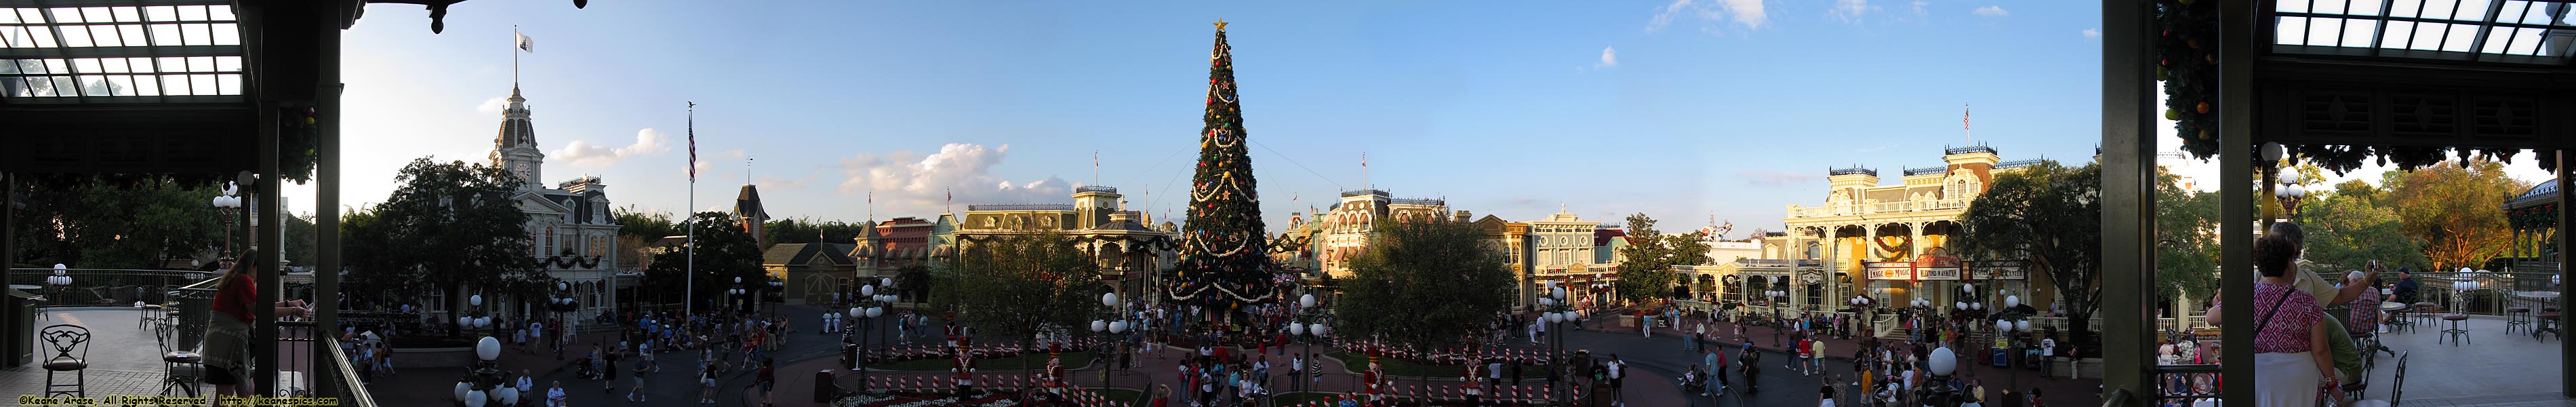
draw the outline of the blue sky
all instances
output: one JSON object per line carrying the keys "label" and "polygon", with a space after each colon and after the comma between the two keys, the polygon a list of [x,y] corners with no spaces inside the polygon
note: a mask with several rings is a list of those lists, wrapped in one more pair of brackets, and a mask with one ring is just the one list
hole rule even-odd
{"label": "blue sky", "polygon": [[1214,19],[1226,19],[1265,209],[1272,224],[1363,184],[1360,156],[1368,155],[1367,183],[1403,197],[1447,198],[1453,208],[1527,221],[1564,207],[1591,220],[1644,211],[1680,229],[1701,226],[1712,214],[1739,227],[1777,230],[1785,204],[1820,205],[1827,168],[1861,163],[1892,178],[1906,166],[1938,166],[1941,147],[1968,142],[1960,127],[1962,104],[1975,104],[1975,141],[1996,146],[2007,160],[2038,157],[2085,162],[2099,136],[2099,11],[2096,2],[1667,0],[1579,2],[1328,2],[1288,5],[1181,2],[784,2],[751,7],[725,2],[599,2],[579,11],[560,1],[468,2],[453,6],[443,34],[429,34],[423,8],[380,3],[346,33],[348,205],[382,201],[397,169],[413,157],[483,161],[500,122],[497,101],[511,89],[511,26],[536,39],[536,53],[520,55],[520,83],[532,107],[549,183],[584,174],[602,175],[616,204],[670,212],[687,207],[685,101],[698,102],[699,209],[725,205],[750,172],[775,216],[854,220],[871,217],[866,197],[874,190],[874,218],[935,215],[952,187],[959,204],[1067,202],[1070,185],[1121,187],[1136,208],[1176,222],[1195,148]]}

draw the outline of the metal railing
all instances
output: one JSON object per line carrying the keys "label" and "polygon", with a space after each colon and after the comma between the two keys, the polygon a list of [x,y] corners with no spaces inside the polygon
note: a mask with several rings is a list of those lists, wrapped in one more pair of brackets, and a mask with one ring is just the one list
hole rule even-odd
{"label": "metal railing", "polygon": [[212,273],[186,270],[100,269],[65,269],[65,276],[71,277],[72,285],[59,287],[46,284],[47,278],[54,276],[52,268],[11,268],[5,283],[13,286],[36,287],[27,291],[47,296],[47,305],[55,306],[76,305],[126,305],[138,301],[157,304],[171,301],[165,294],[169,288],[192,284],[211,277]]}
{"label": "metal railing", "polygon": [[1083,186],[1075,188],[1076,192],[1096,192],[1117,193],[1117,189],[1113,187],[1101,186]]}
{"label": "metal railing", "polygon": [[[2559,275],[2555,272],[2501,272],[2471,273],[2442,272],[2438,273],[2413,273],[2419,284],[2414,301],[2441,304],[2445,312],[2473,315],[2503,315],[2508,308],[2525,307],[2536,310],[2546,306],[2555,306],[2563,302],[2558,296],[2562,288],[2551,282],[2551,277]],[[2473,281],[2481,284],[2477,290],[2464,291],[2453,289],[2452,283]],[[2555,270],[2556,264],[2526,264],[2525,268],[2536,266]],[[2381,278],[2387,281],[2395,281],[2394,273],[2384,273]],[[2383,301],[2398,301],[2393,297],[2383,297]]]}
{"label": "metal railing", "polygon": [[1786,214],[1791,218],[1842,216],[1954,209],[1966,208],[1972,201],[1971,199],[1945,199],[1940,200],[1889,202],[1866,204],[1838,205],[1812,207],[1790,206]]}
{"label": "metal railing", "polygon": [[1388,202],[1389,205],[1406,205],[1429,206],[1445,206],[1445,201],[1440,199],[1422,199],[1400,198],[1391,198]]}
{"label": "metal railing", "polygon": [[1948,171],[1947,166],[1935,166],[1937,167],[1907,168],[1903,171],[1906,176],[1913,176],[1935,174],[1940,174]]}
{"label": "metal railing", "polygon": [[[2201,400],[2214,399],[2222,396],[2224,392],[2216,391],[2220,383],[2220,364],[2198,364],[2196,365],[2161,365],[2154,368],[2156,394],[2152,395],[2156,405],[2191,405]],[[2122,400],[2128,397],[2109,397],[2110,401]]]}
{"label": "metal railing", "polygon": [[320,339],[327,349],[331,349],[324,368],[333,371],[332,378],[336,379],[329,388],[335,391],[325,397],[338,397],[339,406],[373,407],[377,405],[365,386],[363,379],[346,353],[337,351],[342,348],[337,338],[326,335]]}
{"label": "metal railing", "polygon": [[1848,168],[1837,168],[1829,170],[1829,175],[1835,176],[1844,175],[1864,175],[1877,176],[1877,171],[1874,169],[1856,166]]}

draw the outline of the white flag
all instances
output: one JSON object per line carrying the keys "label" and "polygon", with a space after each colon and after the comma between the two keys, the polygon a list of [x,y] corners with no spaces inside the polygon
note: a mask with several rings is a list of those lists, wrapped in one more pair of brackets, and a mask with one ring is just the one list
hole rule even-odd
{"label": "white flag", "polygon": [[516,36],[515,47],[524,52],[533,53],[533,42],[532,38],[523,34],[513,33]]}

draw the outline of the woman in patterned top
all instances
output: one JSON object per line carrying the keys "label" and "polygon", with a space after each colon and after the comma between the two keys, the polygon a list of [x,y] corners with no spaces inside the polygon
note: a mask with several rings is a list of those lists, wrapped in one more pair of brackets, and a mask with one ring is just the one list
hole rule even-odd
{"label": "woman in patterned top", "polygon": [[[2294,287],[2294,262],[2300,250],[2297,243],[2284,236],[2269,235],[2255,241],[2254,260],[2261,277],[2254,288],[2254,314],[2258,316],[2254,347],[2258,407],[2304,407],[2316,405],[2320,387],[2336,385],[2336,374],[2328,347],[2326,325],[2319,323],[2327,315],[2313,296]],[[2223,305],[2214,305],[2209,311],[2210,315],[2221,314]]]}

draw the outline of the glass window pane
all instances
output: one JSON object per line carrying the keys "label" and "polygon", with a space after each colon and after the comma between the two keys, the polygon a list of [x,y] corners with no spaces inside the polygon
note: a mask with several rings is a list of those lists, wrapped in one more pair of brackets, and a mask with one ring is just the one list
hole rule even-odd
{"label": "glass window pane", "polygon": [[2478,52],[2484,53],[2495,54],[2503,53],[2511,37],[2512,29],[2508,28],[2496,28],[2488,31],[2486,39]]}
{"label": "glass window pane", "polygon": [[14,9],[18,12],[20,21],[27,23],[42,23],[46,21],[41,9],[31,8]]}
{"label": "glass window pane", "polygon": [[189,81],[191,88],[191,94],[198,95],[216,95],[218,87],[214,75],[204,74],[190,75]]}
{"label": "glass window pane", "polygon": [[147,21],[173,21],[177,20],[177,13],[174,6],[149,6],[144,8],[144,13]]}
{"label": "glass window pane", "polygon": [[29,36],[34,40],[34,46],[41,48],[50,48],[59,46],[56,41],[51,30],[41,27],[28,27]]}
{"label": "glass window pane", "polygon": [[197,57],[187,57],[188,72],[211,72],[215,70],[214,58],[206,56],[199,56]]}
{"label": "glass window pane", "polygon": [[8,26],[6,27],[0,27],[0,48],[34,47],[34,43],[29,39],[25,27]]}
{"label": "glass window pane", "polygon": [[2304,39],[2307,45],[2313,45],[2334,46],[2338,44],[2344,19],[2326,18],[2317,18],[2309,26]]}
{"label": "glass window pane", "polygon": [[46,11],[51,17],[50,21],[54,23],[78,23],[83,22],[76,8],[53,8]]}
{"label": "glass window pane", "polygon": [[2452,0],[2423,0],[2420,11],[2422,17],[2439,19],[2444,18],[2449,18],[2458,5],[2456,1]]}
{"label": "glass window pane", "polygon": [[212,25],[213,45],[240,45],[239,34],[239,30],[236,23],[223,23]]}
{"label": "glass window pane", "polygon": [[17,60],[0,60],[0,74],[14,74],[19,73]]}
{"label": "glass window pane", "polygon": [[68,76],[56,76],[52,78],[53,85],[52,92],[53,96],[78,96],[78,85],[72,77]]}
{"label": "glass window pane", "polygon": [[107,58],[99,61],[101,66],[100,72],[109,73],[128,73],[132,72],[126,58]]}
{"label": "glass window pane", "polygon": [[2527,9],[2531,3],[2527,1],[2506,1],[2503,5],[2499,13],[2496,21],[2506,23],[2519,23],[2522,19]]}
{"label": "glass window pane", "polygon": [[237,72],[241,71],[241,57],[235,56],[220,56],[214,57],[215,63],[215,71],[222,72]]}
{"label": "glass window pane", "polygon": [[44,73],[65,74],[70,72],[67,68],[66,60],[58,59],[46,59],[41,60],[45,69]]}
{"label": "glass window pane", "polygon": [[186,75],[164,75],[160,77],[161,87],[165,94],[174,95],[190,95]]}
{"label": "glass window pane", "polygon": [[179,6],[177,9],[179,14],[178,20],[183,21],[204,21],[207,17],[206,6]]}
{"label": "glass window pane", "polygon": [[2483,21],[2485,16],[2486,11],[2494,0],[2463,0],[2454,8],[2452,18],[2456,20],[2477,21]]}
{"label": "glass window pane", "polygon": [[121,25],[116,28],[118,28],[120,40],[124,42],[126,46],[149,46],[144,26],[140,25]]}
{"label": "glass window pane", "polygon": [[80,9],[83,17],[84,21],[92,23],[114,22],[113,14],[109,12],[108,7],[85,7]]}
{"label": "glass window pane", "polygon": [[117,91],[116,95],[123,96],[133,96],[137,95],[135,87],[131,76],[120,76],[108,77],[111,88]]}
{"label": "glass window pane", "polygon": [[176,24],[154,24],[150,26],[151,44],[154,46],[175,46],[182,45],[180,31]]}
{"label": "glass window pane", "polygon": [[71,60],[71,64],[76,73],[97,73],[102,71],[101,67],[98,60],[94,58],[80,58]]}
{"label": "glass window pane", "polygon": [[2302,13],[2311,11],[2308,0],[2284,0],[2278,2],[2277,11],[2284,12],[2300,12]]}
{"label": "glass window pane", "polygon": [[157,67],[156,72],[186,72],[187,63],[185,59],[180,57],[162,57],[156,59]]}
{"label": "glass window pane", "polygon": [[2346,14],[2361,16],[2378,16],[2385,0],[2350,0],[2345,9]]}
{"label": "glass window pane", "polygon": [[88,26],[89,35],[93,40],[96,46],[107,47],[120,47],[125,45],[119,36],[116,30],[116,26],[100,25],[100,26]]}
{"label": "glass window pane", "polygon": [[133,72],[142,73],[151,73],[156,71],[153,67],[152,60],[148,58],[135,57],[137,58],[126,58],[126,63]]}
{"label": "glass window pane", "polygon": [[225,95],[238,95],[242,94],[241,85],[241,75],[237,74],[223,74],[216,76],[218,85],[218,94]]}
{"label": "glass window pane", "polygon": [[138,22],[141,20],[139,10],[135,7],[126,6],[126,7],[113,7],[114,21],[119,22]]}
{"label": "glass window pane", "polygon": [[2305,39],[2309,17],[2280,17],[2275,30],[2276,36],[2276,44],[2293,45],[2306,45]]}
{"label": "glass window pane", "polygon": [[2466,24],[2449,24],[2450,28],[2444,39],[2440,49],[2444,51],[2459,52],[2471,52],[2471,47],[2475,42],[2475,38],[2479,33],[2478,26]]}
{"label": "glass window pane", "polygon": [[13,97],[26,97],[30,95],[23,93],[25,89],[22,78],[17,77],[0,77],[0,96]]}
{"label": "glass window pane", "polygon": [[159,96],[160,92],[157,82],[153,76],[139,76],[132,79],[136,95],[143,96]]}
{"label": "glass window pane", "polygon": [[[61,32],[61,39],[64,47],[89,47],[94,45],[86,31],[81,29],[76,26],[71,27],[65,27]],[[52,31],[51,29],[43,28],[38,28],[39,30]]]}
{"label": "glass window pane", "polygon": [[12,8],[0,9],[0,24],[9,24],[20,23],[17,14],[16,9]]}
{"label": "glass window pane", "polygon": [[2385,49],[2405,49],[2416,26],[2415,22],[2399,21],[2390,21],[2380,34],[2379,47]]}
{"label": "glass window pane", "polygon": [[80,85],[79,94],[83,96],[111,96],[116,92],[110,87],[106,77],[94,75],[87,75],[77,78]]}
{"label": "glass window pane", "polygon": [[238,21],[229,5],[213,5],[209,7],[209,14],[208,19],[216,21]]}
{"label": "glass window pane", "polygon": [[181,31],[184,45],[212,45],[211,36],[207,24],[181,24]]}
{"label": "glass window pane", "polygon": [[2368,47],[2376,24],[2376,20],[2350,19],[2345,21],[2342,37],[2338,39],[2338,45],[2348,47]]}

